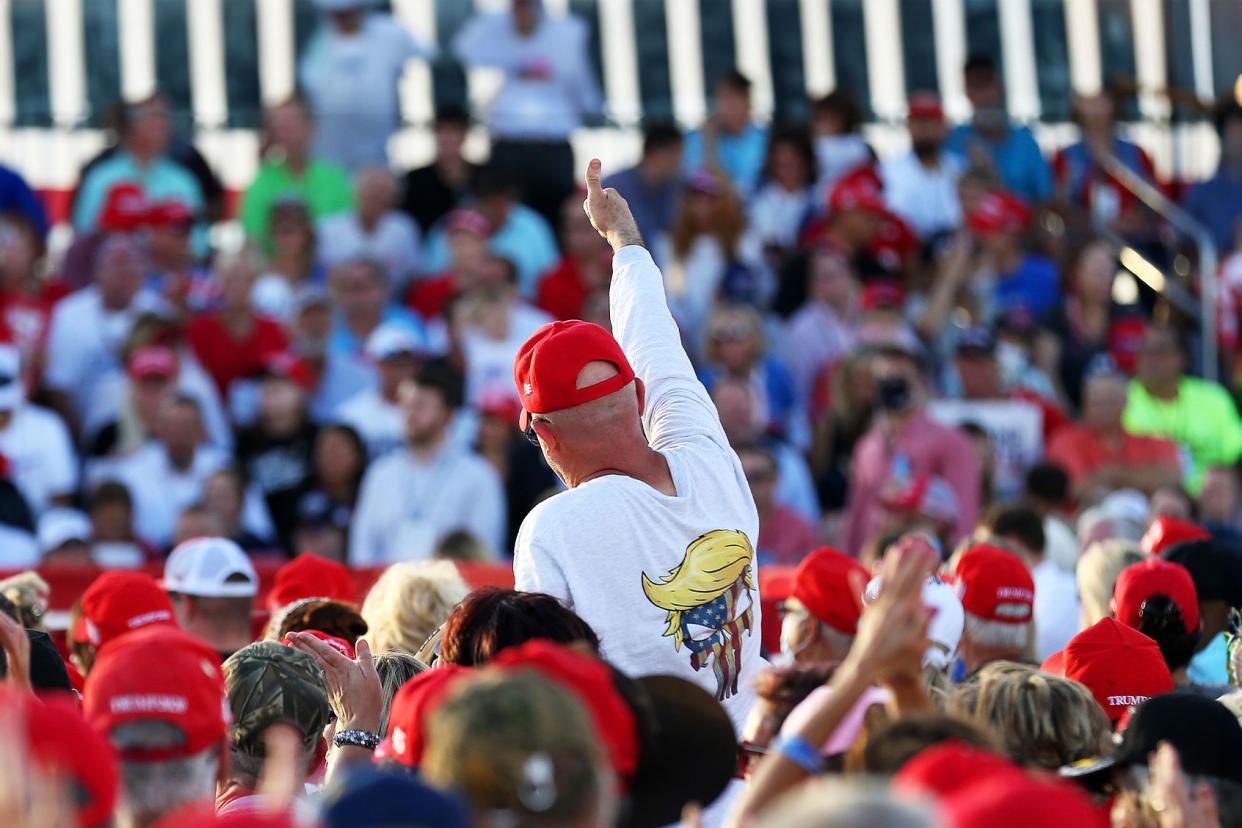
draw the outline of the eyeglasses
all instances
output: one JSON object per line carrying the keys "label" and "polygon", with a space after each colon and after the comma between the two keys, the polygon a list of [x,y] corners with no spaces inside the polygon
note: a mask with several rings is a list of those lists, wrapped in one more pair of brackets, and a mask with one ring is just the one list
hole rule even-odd
{"label": "eyeglasses", "polygon": [[536,447],[540,447],[540,442],[537,434],[534,428],[534,422],[533,419],[529,422],[524,434],[524,435],[529,442]]}
{"label": "eyeglasses", "polygon": [[791,604],[787,601],[781,601],[776,606],[777,614],[783,616],[793,614],[799,615],[806,614],[807,610],[801,606],[796,606]]}

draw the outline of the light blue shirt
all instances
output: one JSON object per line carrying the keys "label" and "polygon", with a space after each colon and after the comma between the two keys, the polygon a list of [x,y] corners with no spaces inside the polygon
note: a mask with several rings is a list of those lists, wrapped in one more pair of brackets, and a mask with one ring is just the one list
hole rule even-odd
{"label": "light blue shirt", "polygon": [[[768,140],[768,129],[753,124],[738,135],[717,134],[716,141],[717,160],[721,168],[728,176],[738,194],[744,197],[753,192],[756,187],[766,159]],[[695,130],[685,135],[683,161],[683,168],[688,174],[706,167],[704,136],[701,130]]]}
{"label": "light blue shirt", "polygon": [[[340,316],[334,319],[328,342],[328,354],[340,357],[349,357],[356,356],[362,352],[366,343],[353,334]],[[381,325],[393,324],[407,327],[420,346],[425,349],[429,348],[430,341],[427,331],[418,316],[410,311],[397,305],[389,305],[384,311],[380,321]]]}
{"label": "light blue shirt", "polygon": [[[519,292],[529,299],[534,296],[540,275],[555,266],[559,260],[559,253],[555,237],[547,222],[535,211],[525,205],[517,204],[510,209],[507,220],[491,237],[489,247],[492,253],[510,260],[515,264]],[[449,262],[447,237],[442,224],[438,223],[428,237],[422,270],[426,273],[435,274],[447,269]]]}
{"label": "light blue shirt", "polygon": [[492,137],[497,139],[563,141],[581,124],[582,116],[600,113],[602,96],[587,54],[588,30],[583,21],[573,16],[554,16],[542,14],[530,36],[522,36],[516,30],[510,11],[475,15],[462,29],[453,40],[453,51],[466,66],[497,69],[504,73],[504,83],[489,106],[488,123]]}
{"label": "light blue shirt", "polygon": [[963,159],[968,167],[972,164],[972,146],[977,146],[988,154],[1007,188],[1032,204],[1044,201],[1050,197],[1053,187],[1051,170],[1032,134],[1026,127],[1010,125],[1003,140],[995,143],[983,137],[970,122],[959,126],[950,133],[945,146],[948,151]]}
{"label": "light blue shirt", "polygon": [[1227,635],[1223,632],[1215,637],[1207,646],[1193,657],[1188,668],[1188,677],[1193,684],[1200,685],[1225,685],[1229,683],[1228,672],[1228,656]]}
{"label": "light blue shirt", "polygon": [[[114,155],[98,164],[89,171],[79,189],[75,205],[72,222],[76,231],[83,234],[97,230],[100,217],[110,192],[117,185],[127,183],[137,186],[148,202],[179,201],[197,216],[201,216],[204,200],[199,183],[185,167],[163,156],[156,158],[147,166],[141,166],[133,156],[124,150],[119,150]],[[207,247],[205,231],[200,225],[195,228],[193,242],[196,253],[205,254]]]}

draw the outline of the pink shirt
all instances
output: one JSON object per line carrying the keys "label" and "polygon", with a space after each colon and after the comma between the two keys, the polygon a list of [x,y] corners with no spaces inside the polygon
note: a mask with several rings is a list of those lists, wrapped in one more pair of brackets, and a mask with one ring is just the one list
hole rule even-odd
{"label": "pink shirt", "polygon": [[959,539],[971,530],[978,516],[980,493],[980,471],[976,455],[968,437],[960,431],[935,423],[921,410],[914,414],[899,434],[890,439],[878,423],[873,425],[856,445],[852,458],[844,545],[847,554],[857,556],[873,532],[881,492],[889,480],[902,473],[908,478],[923,475],[939,476],[945,479],[956,493],[960,507],[956,535]]}

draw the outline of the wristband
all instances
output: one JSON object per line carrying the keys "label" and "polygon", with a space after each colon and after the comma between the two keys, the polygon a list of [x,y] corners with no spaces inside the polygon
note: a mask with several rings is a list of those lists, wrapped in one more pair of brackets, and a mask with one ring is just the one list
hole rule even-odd
{"label": "wristband", "polygon": [[781,734],[770,745],[770,752],[776,753],[796,764],[808,773],[814,775],[819,774],[822,769],[822,763],[819,751],[802,736],[794,734]]}
{"label": "wristband", "polygon": [[373,751],[378,747],[380,740],[376,734],[367,731],[353,729],[336,732],[333,738],[333,744],[337,747],[343,747],[347,746],[358,747]]}

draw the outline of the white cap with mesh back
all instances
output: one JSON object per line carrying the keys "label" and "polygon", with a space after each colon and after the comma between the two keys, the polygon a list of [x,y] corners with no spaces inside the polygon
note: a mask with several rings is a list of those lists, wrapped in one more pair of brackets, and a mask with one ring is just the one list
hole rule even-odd
{"label": "white cap with mesh back", "polygon": [[217,537],[201,537],[184,541],[175,548],[166,562],[162,586],[166,591],[202,597],[252,597],[258,592],[259,578],[248,556],[238,545],[229,539]]}

